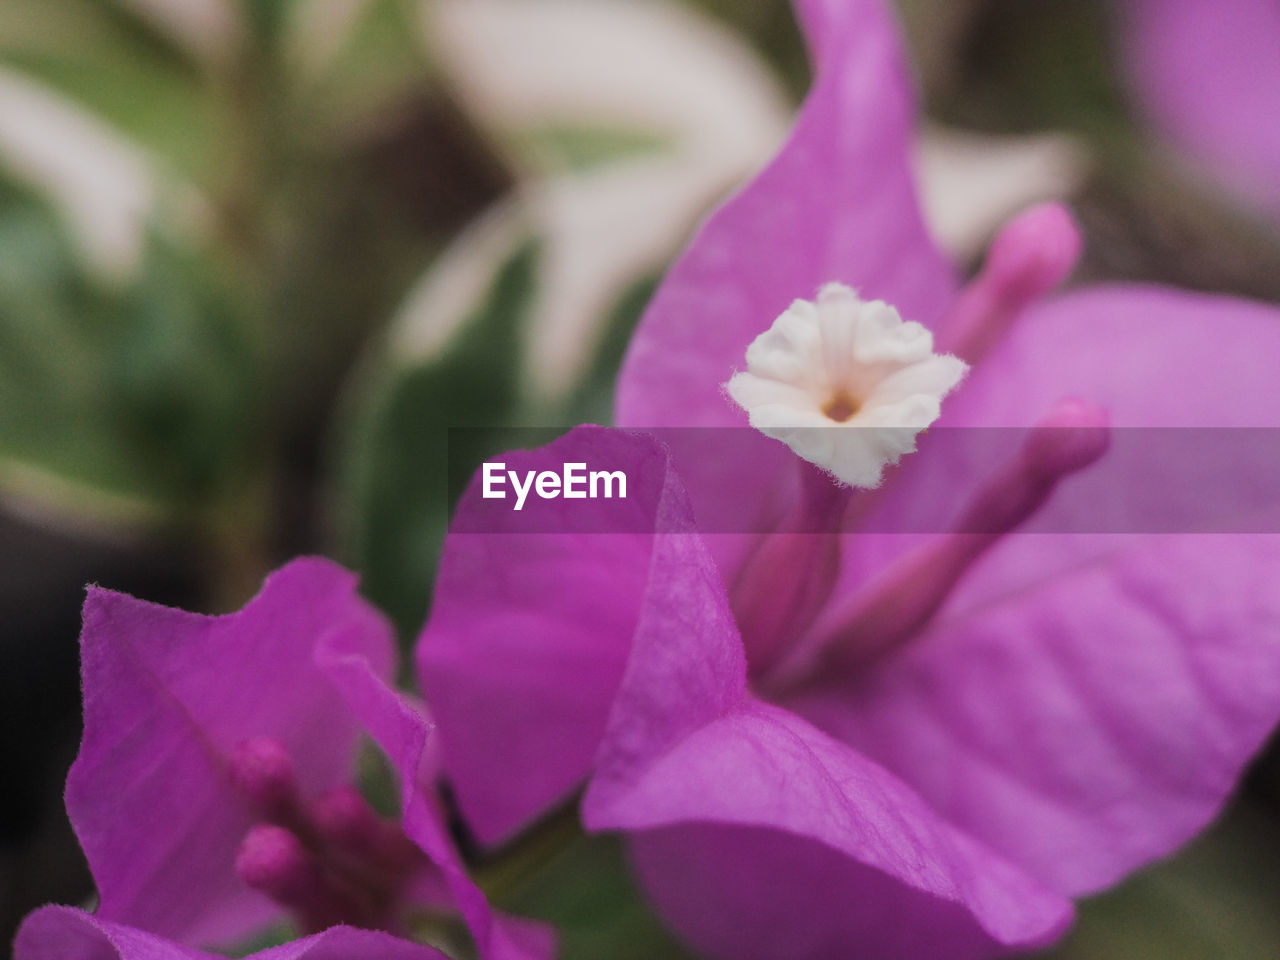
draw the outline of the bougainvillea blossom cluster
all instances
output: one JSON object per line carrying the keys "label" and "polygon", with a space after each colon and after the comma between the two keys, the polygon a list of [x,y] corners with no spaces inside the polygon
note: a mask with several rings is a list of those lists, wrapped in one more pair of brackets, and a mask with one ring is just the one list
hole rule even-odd
{"label": "bougainvillea blossom cluster", "polygon": [[[1148,287],[1103,287],[1039,302],[1072,268],[1081,240],[1063,209],[1042,207],[1014,220],[996,237],[980,275],[962,290],[920,225],[908,159],[915,114],[893,19],[878,1],[798,3],[818,77],[788,143],[763,172],[709,220],[665,279],[632,342],[618,388],[618,422],[633,429],[664,428],[668,444],[583,430],[525,458],[524,466],[591,458],[668,473],[646,506],[666,533],[651,541],[584,535],[565,518],[563,535],[495,537],[478,496],[465,497],[443,560],[440,600],[418,646],[419,675],[441,723],[443,766],[481,840],[495,844],[587,783],[582,815],[589,829],[627,831],[637,874],[667,920],[698,948],[716,957],[825,957],[856,947],[877,957],[977,957],[1046,945],[1070,924],[1072,901],[1177,848],[1212,818],[1277,719],[1280,545],[1274,536],[1023,533],[1059,487],[1106,457],[1111,430],[1274,426],[1280,403],[1268,358],[1280,354],[1280,316],[1265,306]],[[960,445],[936,455],[923,443],[870,492],[831,494],[831,482],[783,445],[762,439],[744,456],[707,455],[702,434],[682,449],[677,427],[746,429],[746,416],[721,386],[749,361],[748,348],[792,303],[838,282],[931,329],[937,346],[973,368],[942,405],[938,428],[1020,428],[1027,440],[1006,462],[987,462]],[[726,499],[740,515],[784,518],[818,508],[830,519],[829,535],[796,534],[788,521],[749,536],[719,522]],[[892,533],[895,519],[934,501],[960,507],[939,533]]]}
{"label": "bougainvillea blossom cluster", "polygon": [[[617,429],[581,425],[548,446],[503,457],[521,475],[589,461],[632,477],[630,494],[587,514],[569,499],[530,501],[523,515],[485,496],[478,480],[462,496],[414,663],[428,709],[391,685],[396,660],[389,626],[355,591],[354,577],[325,560],[299,560],[278,571],[241,613],[204,618],[93,588],[83,611],[84,742],[67,784],[67,806],[99,889],[96,912],[51,905],[29,916],[16,942],[17,960],[198,960],[284,922],[302,937],[253,955],[264,960],[443,957],[423,933],[442,913],[460,920],[482,960],[539,960],[554,954],[550,930],[493,912],[455,847],[437,787],[447,780],[468,833],[495,849],[559,807],[575,806],[587,831],[625,834],[635,875],[661,915],[693,949],[723,960],[827,960],[836,957],[975,959],[1045,947],[1071,925],[1073,901],[1176,849],[1212,819],[1280,715],[1280,535],[1036,531],[1036,518],[1110,455],[1117,430],[1274,427],[1280,419],[1280,311],[1257,304],[1149,287],[1108,286],[1048,296],[1072,271],[1082,239],[1063,207],[1035,207],[999,231],[977,276],[963,288],[921,224],[910,161],[916,114],[896,23],[881,0],[796,0],[817,77],[788,141],[766,168],[710,218],[663,281],[632,340],[617,388]],[[356,787],[356,756],[363,737],[383,751],[401,786],[398,815],[377,814]],[[995,461],[978,445],[934,443],[925,430],[1015,430],[1020,441]],[[931,530],[906,523],[923,509],[939,514]]]}

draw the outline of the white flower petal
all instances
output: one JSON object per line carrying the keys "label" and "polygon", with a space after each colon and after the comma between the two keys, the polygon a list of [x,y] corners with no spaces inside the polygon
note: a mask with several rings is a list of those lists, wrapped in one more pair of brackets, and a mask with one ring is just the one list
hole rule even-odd
{"label": "white flower petal", "polygon": [[[752,411],[765,406],[779,405],[790,411],[802,407],[810,395],[799,387],[785,381],[758,376],[749,372],[742,372],[734,375],[726,385],[726,389],[730,396],[739,406]],[[813,413],[821,419],[821,413],[815,409]]]}
{"label": "white flower petal", "polygon": [[757,376],[800,386],[814,384],[816,372],[821,370],[824,348],[817,315],[812,304],[797,300],[790,308],[777,318],[771,328],[759,337],[748,347],[746,358],[750,370]]}
{"label": "white flower petal", "polygon": [[952,390],[964,376],[968,368],[964,362],[951,355],[930,355],[928,358],[892,373],[878,383],[868,398],[867,407],[894,403],[916,394],[927,394],[936,397],[943,397]]}
{"label": "white flower petal", "polygon": [[729,396],[747,412],[751,426],[791,447],[795,453],[855,487],[877,487],[885,467],[915,449],[915,435],[939,418],[942,398],[962,379],[968,367],[955,356],[933,354],[932,334],[918,323],[903,321],[894,308],[880,301],[865,302],[844,285],[828,284],[819,292],[816,304],[796,301],[746,350],[747,370],[734,375],[726,386]]}

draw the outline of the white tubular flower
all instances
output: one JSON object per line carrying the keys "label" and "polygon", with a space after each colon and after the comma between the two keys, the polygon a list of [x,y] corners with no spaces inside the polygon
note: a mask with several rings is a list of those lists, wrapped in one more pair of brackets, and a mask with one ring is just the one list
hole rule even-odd
{"label": "white tubular flower", "polygon": [[863,302],[849,287],[832,282],[819,291],[816,302],[797,300],[746,350],[747,371],[736,373],[725,386],[731,398],[748,413],[751,427],[787,444],[800,457],[824,469],[851,487],[878,487],[885,467],[915,449],[915,436],[939,418],[942,398],[964,377],[968,366],[955,356],[934,354],[932,334],[918,322],[903,321],[895,309],[882,301]]}

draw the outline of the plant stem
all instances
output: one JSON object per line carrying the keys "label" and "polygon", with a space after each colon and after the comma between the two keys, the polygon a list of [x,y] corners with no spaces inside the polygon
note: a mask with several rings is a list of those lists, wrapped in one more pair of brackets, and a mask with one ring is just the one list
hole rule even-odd
{"label": "plant stem", "polygon": [[575,796],[547,815],[503,847],[477,865],[473,872],[476,882],[491,900],[501,901],[517,892],[542,869],[575,842],[585,836],[579,817],[580,794]]}

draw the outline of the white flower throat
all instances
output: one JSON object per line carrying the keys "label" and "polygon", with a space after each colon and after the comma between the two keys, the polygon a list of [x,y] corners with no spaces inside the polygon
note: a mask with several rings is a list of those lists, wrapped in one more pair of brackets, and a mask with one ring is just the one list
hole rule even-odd
{"label": "white flower throat", "polygon": [[934,354],[932,334],[918,322],[903,321],[895,309],[882,301],[863,301],[848,287],[834,282],[821,288],[815,302],[797,300],[747,347],[747,370],[735,374],[725,386],[731,398],[748,413],[751,426],[791,447],[795,453],[853,487],[878,487],[885,467],[915,449],[915,436],[939,418],[942,398],[963,378],[969,367],[955,356]]}

